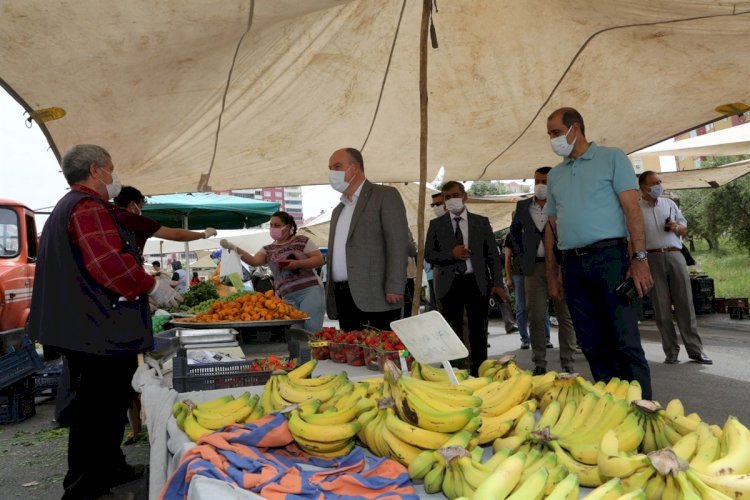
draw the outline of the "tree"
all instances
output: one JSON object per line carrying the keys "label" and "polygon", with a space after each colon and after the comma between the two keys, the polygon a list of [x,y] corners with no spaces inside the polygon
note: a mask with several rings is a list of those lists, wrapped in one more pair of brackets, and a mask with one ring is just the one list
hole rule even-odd
{"label": "tree", "polygon": [[501,194],[497,184],[493,182],[489,181],[475,181],[472,185],[470,189],[468,190],[468,194],[473,197],[481,197]]}
{"label": "tree", "polygon": [[[750,250],[750,221],[747,216],[750,205],[750,179],[746,176],[718,188],[691,189],[680,192],[680,203],[682,212],[688,220],[691,235],[703,238],[707,241],[710,251],[719,252],[719,236],[727,235],[742,247]],[[709,168],[747,159],[748,155],[736,156],[712,157],[702,162],[701,168]]]}

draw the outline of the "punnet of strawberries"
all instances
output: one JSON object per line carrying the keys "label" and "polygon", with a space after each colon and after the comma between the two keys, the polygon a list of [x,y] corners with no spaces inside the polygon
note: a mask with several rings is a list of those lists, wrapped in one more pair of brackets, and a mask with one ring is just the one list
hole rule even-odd
{"label": "punnet of strawberries", "polygon": [[264,358],[259,358],[252,360],[247,370],[251,372],[270,371],[282,370],[289,371],[295,368],[297,364],[295,359],[281,358],[274,355],[270,355]]}

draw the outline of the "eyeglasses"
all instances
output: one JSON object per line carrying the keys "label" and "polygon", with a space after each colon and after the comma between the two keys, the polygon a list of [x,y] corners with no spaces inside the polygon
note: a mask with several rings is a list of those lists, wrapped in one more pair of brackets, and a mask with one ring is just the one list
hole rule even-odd
{"label": "eyeglasses", "polygon": [[443,206],[443,203],[441,202],[439,203],[432,203],[431,202],[430,207],[436,207]]}

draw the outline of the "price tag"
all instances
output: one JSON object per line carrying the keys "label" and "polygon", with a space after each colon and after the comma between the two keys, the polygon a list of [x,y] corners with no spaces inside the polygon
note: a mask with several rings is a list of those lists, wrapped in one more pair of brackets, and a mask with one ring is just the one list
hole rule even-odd
{"label": "price tag", "polygon": [[324,347],[328,347],[329,345],[329,341],[310,341],[309,344],[311,348]]}
{"label": "price tag", "polygon": [[440,363],[444,361],[464,358],[468,356],[468,350],[461,341],[441,314],[435,310],[426,313],[392,322],[391,326],[413,357],[421,363]]}

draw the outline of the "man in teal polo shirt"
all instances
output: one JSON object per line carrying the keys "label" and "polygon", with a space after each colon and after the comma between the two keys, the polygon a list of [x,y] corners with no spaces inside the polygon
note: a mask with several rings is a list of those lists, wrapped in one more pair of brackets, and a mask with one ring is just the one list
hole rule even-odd
{"label": "man in teal polo shirt", "polygon": [[[545,210],[550,219],[545,232],[545,255],[550,295],[560,301],[564,295],[568,304],[578,340],[595,380],[608,380],[613,377],[640,382],[645,400],[652,398],[650,372],[641,343],[638,327],[639,313],[636,302],[625,303],[614,289],[627,278],[631,278],[639,297],[648,292],[653,285],[646,252],[644,227],[639,202],[637,181],[633,168],[624,152],[617,148],[603,147],[586,140],[583,118],[574,108],[560,108],[548,117],[547,129],[553,151],[565,159],[548,173],[548,195]],[[562,255],[559,264],[554,251],[555,242]]]}

